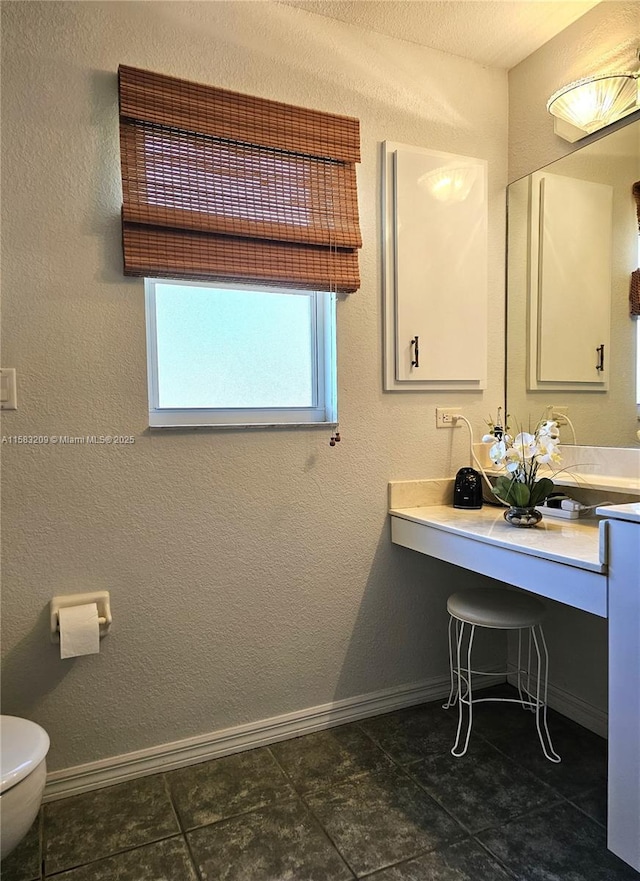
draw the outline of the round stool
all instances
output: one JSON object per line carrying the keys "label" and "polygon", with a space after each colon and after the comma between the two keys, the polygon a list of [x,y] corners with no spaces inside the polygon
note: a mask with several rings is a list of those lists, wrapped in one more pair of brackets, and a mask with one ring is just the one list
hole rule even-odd
{"label": "round stool", "polygon": [[[473,705],[482,702],[507,702],[520,704],[525,709],[535,713],[537,731],[544,755],[550,761],[556,763],[562,761],[553,748],[547,721],[548,653],[541,623],[545,610],[544,605],[534,597],[516,590],[496,587],[475,589],[459,592],[449,597],[447,604],[449,615],[449,644],[451,691],[445,709],[458,705],[459,714],[456,738],[451,753],[457,757],[463,756],[468,748],[473,719]],[[471,654],[476,627],[504,630],[518,630],[518,659],[517,678],[518,698],[473,698],[472,675],[503,677],[506,672],[488,673],[471,669]],[[528,631],[527,667],[523,667],[523,631]],[[463,707],[468,707],[467,732],[463,735]]]}

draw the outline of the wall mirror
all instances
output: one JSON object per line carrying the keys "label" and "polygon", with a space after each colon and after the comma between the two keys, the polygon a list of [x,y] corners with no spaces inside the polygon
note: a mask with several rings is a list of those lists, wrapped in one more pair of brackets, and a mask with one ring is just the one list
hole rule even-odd
{"label": "wall mirror", "polygon": [[638,267],[638,225],[632,187],[640,178],[640,118],[508,186],[507,321],[506,401],[511,427],[535,425],[551,405],[558,412],[566,412],[571,423],[561,424],[561,442],[577,444],[622,447],[637,446],[638,416],[637,392],[638,322],[629,316],[629,289],[631,272]]}

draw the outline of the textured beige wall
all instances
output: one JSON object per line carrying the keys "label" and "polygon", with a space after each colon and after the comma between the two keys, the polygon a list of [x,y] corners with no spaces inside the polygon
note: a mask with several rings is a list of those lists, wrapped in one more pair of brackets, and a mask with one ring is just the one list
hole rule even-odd
{"label": "textured beige wall", "polygon": [[[635,0],[628,2],[611,2],[607,0],[591,10],[509,72],[509,180],[513,181],[577,149],[590,139],[571,144],[554,135],[552,117],[546,112],[546,103],[551,94],[567,83],[605,70],[636,69],[640,36],[640,4]],[[607,698],[607,621],[552,603],[548,617],[547,633],[552,662],[551,678],[556,686],[604,711]]]}
{"label": "textured beige wall", "polygon": [[[466,463],[467,433],[435,430],[435,404],[461,405],[478,428],[502,400],[504,205],[507,159],[507,74],[287,7],[265,3],[23,3],[3,2],[3,364],[18,369],[19,410],[3,416],[3,435],[135,435],[130,447],[3,446],[4,574],[3,596],[4,711],[37,719],[52,735],[51,769],[62,768],[446,673],[446,597],[452,589],[480,579],[390,544],[386,508],[387,480],[447,476]],[[332,450],[323,431],[147,433],[143,283],[122,277],[119,232],[120,197],[116,73],[120,62],[276,99],[360,117],[363,161],[358,171],[364,245],[361,254],[362,290],[338,304],[338,353],[342,443]],[[490,385],[484,394],[383,394],[379,226],[379,144],[384,138],[484,158],[490,163]],[[93,588],[110,589],[115,623],[98,656],[61,662],[47,635],[47,605],[51,595]]]}
{"label": "textured beige wall", "polygon": [[577,149],[587,141],[570,144],[553,133],[553,120],[546,110],[546,104],[550,96],[564,85],[587,76],[612,70],[637,70],[640,41],[640,2],[636,0],[604,0],[515,67],[509,73],[509,181],[515,180]]}

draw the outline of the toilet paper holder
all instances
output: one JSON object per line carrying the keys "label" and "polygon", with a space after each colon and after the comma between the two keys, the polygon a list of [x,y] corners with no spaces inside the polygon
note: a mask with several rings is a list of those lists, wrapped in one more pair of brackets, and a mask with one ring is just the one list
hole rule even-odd
{"label": "toilet paper holder", "polygon": [[84,593],[54,596],[50,602],[50,634],[52,643],[60,643],[59,609],[92,603],[97,604],[100,638],[106,636],[110,629],[112,620],[109,591],[95,591]]}

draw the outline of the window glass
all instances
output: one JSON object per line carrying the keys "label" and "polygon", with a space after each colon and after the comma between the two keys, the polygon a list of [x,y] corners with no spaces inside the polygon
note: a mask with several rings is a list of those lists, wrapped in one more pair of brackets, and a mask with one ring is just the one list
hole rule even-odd
{"label": "window glass", "polygon": [[335,296],[327,293],[291,291],[161,280],[147,280],[150,412],[157,414],[180,411],[165,422],[159,417],[154,424],[181,424],[180,415],[190,411],[189,424],[227,424],[331,422],[335,420]]}

